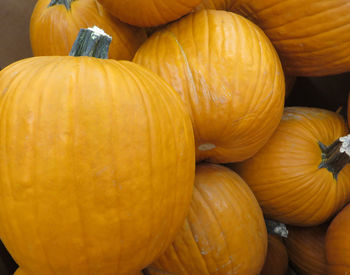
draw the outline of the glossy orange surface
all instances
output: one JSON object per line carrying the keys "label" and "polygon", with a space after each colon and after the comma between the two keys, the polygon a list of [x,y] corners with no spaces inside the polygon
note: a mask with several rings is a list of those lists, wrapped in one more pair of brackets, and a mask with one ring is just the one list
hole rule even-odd
{"label": "glossy orange surface", "polygon": [[264,265],[260,275],[283,275],[287,274],[288,264],[288,256],[286,248],[282,240],[279,236],[273,234],[269,234],[268,237],[268,248],[266,257]]}
{"label": "glossy orange surface", "polygon": [[207,9],[213,9],[230,11],[233,7],[234,2],[238,1],[236,0],[203,0],[201,4],[197,6],[196,10]]}
{"label": "glossy orange surface", "polygon": [[272,45],[261,30],[251,22],[238,15],[226,11],[208,10],[203,10],[186,17],[153,34],[140,48],[135,55],[134,61],[159,74],[180,94],[191,116],[196,140],[196,151],[197,161],[204,160],[219,163],[242,161],[254,155],[267,141],[280,122],[283,110],[285,89],[283,72],[277,55]]}
{"label": "glossy orange surface", "polygon": [[288,107],[285,111],[281,122],[275,133],[264,147],[252,158],[244,162],[237,164],[234,168],[245,180],[253,191],[267,217],[289,224],[307,226],[320,224],[329,219],[350,200],[350,165],[345,166],[338,175],[338,180],[333,178],[333,174],[325,168],[319,169],[322,158],[319,141],[326,145],[330,145],[340,137],[347,135],[348,129],[343,118],[336,113],[321,109],[302,107]]}
{"label": "glossy orange surface", "polygon": [[326,237],[326,249],[327,269],[328,275],[339,275],[350,274],[350,205],[347,205],[334,219],[331,223],[328,229]]}
{"label": "glossy orange surface", "polygon": [[297,269],[299,275],[327,275],[326,266],[325,243],[326,234],[327,230],[327,225],[321,225],[314,227],[306,227],[305,228],[288,226],[288,230],[289,234],[285,241],[288,253],[289,258],[294,264]]}
{"label": "glossy orange surface", "polygon": [[263,29],[266,34],[271,40],[280,55],[282,62],[287,73],[292,75],[317,76],[335,74],[345,72],[350,70],[350,4],[348,0],[236,0],[231,10],[242,14],[250,18]]}
{"label": "glossy orange surface", "polygon": [[250,189],[237,174],[225,167],[211,164],[202,164],[196,167],[195,187],[189,213],[184,224],[171,245],[162,256],[151,265],[153,269],[165,271],[171,274],[182,275],[201,275],[206,274],[225,275],[229,274],[244,275],[259,274],[264,263],[267,246],[267,234],[262,212]]}
{"label": "glossy orange surface", "polygon": [[30,27],[30,36],[32,49],[34,56],[63,55],[68,55],[77,36],[80,29],[97,26],[113,37],[109,52],[109,58],[116,59],[131,60],[139,46],[147,38],[144,30],[133,27],[121,22],[107,13],[105,9],[95,0],[76,0],[72,1],[69,11],[63,4],[57,4],[49,8],[50,0],[39,0],[36,5],[31,18]]}
{"label": "glossy orange surface", "polygon": [[132,25],[147,27],[161,25],[175,20],[188,13],[202,1],[200,0],[128,0],[98,0],[108,11],[122,21]]}
{"label": "glossy orange surface", "polygon": [[16,261],[27,275],[93,275],[127,275],[135,273],[148,265],[168,246],[183,223],[189,207],[193,188],[195,167],[194,138],[190,119],[177,93],[158,76],[131,62],[99,59],[98,58],[65,56],[61,57],[36,57],[20,61],[4,69],[0,73],[0,238]]}

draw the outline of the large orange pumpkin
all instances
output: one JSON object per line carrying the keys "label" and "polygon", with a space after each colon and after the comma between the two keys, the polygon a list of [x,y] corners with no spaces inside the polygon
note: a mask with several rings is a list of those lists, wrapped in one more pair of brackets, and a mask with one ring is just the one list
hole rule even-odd
{"label": "large orange pumpkin", "polygon": [[288,253],[289,258],[294,265],[300,275],[327,275],[326,268],[325,243],[326,234],[328,225],[324,224],[319,226],[313,227],[297,227],[289,226],[288,229],[289,234],[285,241]]}
{"label": "large orange pumpkin", "polygon": [[350,166],[347,165],[349,157],[346,153],[342,153],[342,146],[347,146],[347,141],[342,142],[338,139],[348,134],[348,128],[341,116],[336,113],[321,109],[302,107],[290,107],[285,109],[281,123],[267,144],[252,158],[235,166],[235,168],[252,189],[267,217],[292,225],[308,226],[320,224],[327,220],[346,204],[350,199]]}
{"label": "large orange pumpkin", "polygon": [[196,169],[195,187],[189,213],[184,224],[173,242],[163,255],[154,262],[149,272],[153,275],[155,270],[162,270],[171,274],[182,275],[188,274],[195,275],[210,274],[223,275],[230,274],[245,275],[258,274],[264,263],[267,245],[266,228],[260,207],[246,183],[234,172],[225,167],[212,164],[200,164]]}
{"label": "large orange pumpkin", "polygon": [[288,236],[288,232],[285,225],[278,223],[274,221],[266,220],[268,236],[268,248],[267,253],[262,271],[261,270],[260,275],[286,275],[288,268],[288,256],[286,248],[283,242],[282,237],[286,238]]}
{"label": "large orange pumpkin", "polygon": [[254,155],[267,141],[277,127],[283,112],[284,96],[284,76],[278,57],[273,47],[262,31],[251,22],[238,15],[226,11],[208,10],[204,10],[192,14],[176,22],[157,32],[140,47],[135,56],[134,61],[159,74],[180,94],[192,118],[196,141],[197,160],[208,160],[212,162],[221,163],[241,161]]}
{"label": "large orange pumpkin", "polygon": [[107,13],[105,9],[95,0],[39,0],[36,5],[31,18],[30,27],[30,36],[33,54],[36,56],[59,55],[68,55],[71,48],[80,29],[90,27],[95,25],[103,29],[112,36],[112,40],[109,52],[109,58],[118,59],[131,60],[139,46],[147,38],[144,30],[135,28],[121,22]]}
{"label": "large orange pumpkin", "polygon": [[350,203],[334,218],[329,227],[327,232],[326,239],[326,248],[327,270],[327,274],[332,275],[342,275],[350,273]]}
{"label": "large orange pumpkin", "polygon": [[161,25],[175,20],[188,13],[202,1],[200,0],[128,0],[99,0],[100,3],[112,14],[117,17],[122,21],[132,25],[147,27]]}
{"label": "large orange pumpkin", "polygon": [[278,52],[287,74],[293,75],[312,76],[317,76],[341,73],[350,70],[350,2],[347,0],[333,0],[329,1],[325,0],[236,0],[231,10],[242,14],[253,20],[256,24],[260,26],[271,40]]}
{"label": "large orange pumpkin", "polygon": [[[26,59],[10,65],[0,72],[0,238],[26,275],[66,275],[87,274],[115,275],[134,274],[149,264],[169,245],[184,222],[190,203],[194,181],[195,159],[193,132],[190,119],[177,93],[160,77],[136,64],[126,61],[107,60],[93,57],[49,56]],[[72,52],[81,56],[87,53],[75,51],[81,47],[105,58],[106,44],[99,33],[82,32],[82,34]],[[84,36],[93,39],[84,42]]]}

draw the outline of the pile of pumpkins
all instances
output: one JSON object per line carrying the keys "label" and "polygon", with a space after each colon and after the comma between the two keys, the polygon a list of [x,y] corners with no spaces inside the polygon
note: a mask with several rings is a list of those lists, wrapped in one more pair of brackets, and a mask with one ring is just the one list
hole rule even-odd
{"label": "pile of pumpkins", "polygon": [[337,275],[350,273],[350,195],[350,139],[348,122],[339,112],[309,107],[285,107],[285,98],[296,76],[326,76],[350,71],[350,5],[348,0],[166,0],[38,0],[29,25],[33,57],[17,61],[0,71],[0,238],[19,266],[15,275],[134,275],[138,274],[167,275],[286,275],[290,261],[297,274],[324,274]]}

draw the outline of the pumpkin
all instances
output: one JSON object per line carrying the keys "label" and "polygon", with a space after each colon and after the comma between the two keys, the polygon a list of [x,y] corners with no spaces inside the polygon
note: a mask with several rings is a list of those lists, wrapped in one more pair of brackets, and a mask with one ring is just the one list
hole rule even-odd
{"label": "pumpkin", "polygon": [[350,200],[350,166],[347,165],[349,157],[348,153],[343,152],[344,147],[348,146],[349,137],[340,138],[348,134],[347,125],[339,114],[327,110],[304,107],[287,107],[284,112],[281,123],[267,144],[255,155],[251,159],[231,166],[239,173],[252,189],[262,208],[266,217],[280,221],[287,224],[303,226],[309,226],[321,224],[330,218]]}
{"label": "pumpkin", "polygon": [[300,275],[327,275],[326,268],[325,243],[326,234],[327,230],[327,224],[322,225],[313,227],[298,227],[288,226],[288,238],[285,239],[285,243],[287,248],[288,254],[290,260],[294,265]]}
{"label": "pumpkin", "polygon": [[332,275],[338,275],[349,274],[350,270],[350,230],[350,204],[348,204],[332,221],[327,231],[325,245],[327,265],[327,274]]}
{"label": "pumpkin", "polygon": [[193,132],[190,119],[177,93],[157,75],[132,62],[107,59],[108,40],[102,31],[93,29],[82,30],[69,56],[32,57],[15,63],[0,71],[0,238],[26,275],[115,274],[122,275],[135,273],[148,265],[166,249],[183,223],[189,207],[194,183],[195,157]]}
{"label": "pumpkin", "polygon": [[232,9],[233,5],[237,0],[203,0],[201,4],[199,4],[196,8],[196,10],[206,9],[210,9],[223,10],[229,11]]}
{"label": "pumpkin", "polygon": [[206,160],[217,163],[223,163],[241,161],[254,155],[267,141],[277,127],[282,116],[285,90],[283,72],[277,55],[273,47],[262,31],[249,21],[238,15],[226,11],[208,10],[204,10],[191,14],[153,34],[138,50],[135,56],[134,61],[157,73],[167,81],[181,96],[191,116],[196,140],[196,153],[197,161]]}
{"label": "pumpkin", "polygon": [[155,268],[151,267],[148,267],[144,272],[145,275],[175,275],[177,274],[170,273],[165,271],[159,270]]}
{"label": "pumpkin", "polygon": [[115,59],[120,59],[131,60],[137,49],[146,38],[145,31],[125,24],[108,14],[104,8],[95,0],[39,0],[36,5],[33,12],[30,23],[30,37],[33,54],[36,56],[59,55],[68,55],[71,48],[80,29],[96,25],[101,28],[112,36],[112,41],[110,46],[109,57]]}
{"label": "pumpkin", "polygon": [[158,26],[175,20],[188,13],[202,1],[200,0],[132,0],[134,1],[126,0],[99,0],[100,3],[112,14],[122,21],[132,25],[144,27]]}
{"label": "pumpkin", "polygon": [[260,275],[283,275],[287,274],[288,266],[288,256],[286,248],[282,240],[282,237],[286,238],[288,236],[288,232],[284,224],[277,223],[270,220],[266,220],[268,235],[268,248],[266,257],[264,265]]}
{"label": "pumpkin", "polygon": [[263,29],[266,34],[271,40],[278,52],[287,74],[302,76],[320,76],[340,73],[345,72],[350,70],[350,6],[348,0],[334,0],[330,1],[310,0],[296,0],[292,1],[288,0],[236,0],[230,10],[239,13],[249,18]]}
{"label": "pumpkin", "polygon": [[266,228],[260,207],[246,183],[235,173],[227,168],[213,164],[199,164],[196,169],[195,186],[190,209],[185,222],[172,243],[163,255],[154,262],[149,270],[151,275],[160,274],[152,271],[157,270],[177,275],[188,274],[194,275],[211,274],[223,275],[230,274],[244,275],[258,274],[264,263],[267,245]]}

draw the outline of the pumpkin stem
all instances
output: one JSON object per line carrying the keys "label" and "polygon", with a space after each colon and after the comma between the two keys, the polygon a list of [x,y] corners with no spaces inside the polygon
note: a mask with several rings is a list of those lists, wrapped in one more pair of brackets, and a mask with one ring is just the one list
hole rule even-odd
{"label": "pumpkin stem", "polygon": [[325,168],[332,173],[335,180],[336,180],[339,173],[350,161],[350,135],[346,135],[348,136],[341,137],[335,141],[335,142],[328,146],[326,146],[320,142],[319,143],[320,148],[322,152],[322,159],[319,168]]}
{"label": "pumpkin stem", "polygon": [[73,0],[51,0],[50,4],[47,6],[49,7],[61,4],[65,5],[66,9],[69,10],[71,9],[71,2],[75,1]]}
{"label": "pumpkin stem", "polygon": [[288,231],[285,224],[273,220],[267,219],[265,219],[265,221],[268,233],[271,234],[279,235],[280,236],[286,238],[288,237]]}
{"label": "pumpkin stem", "polygon": [[106,34],[103,30],[95,26],[93,28],[81,29],[80,30],[71,50],[69,54],[71,56],[87,56],[99,58],[104,59],[108,59],[108,52],[112,37]]}

